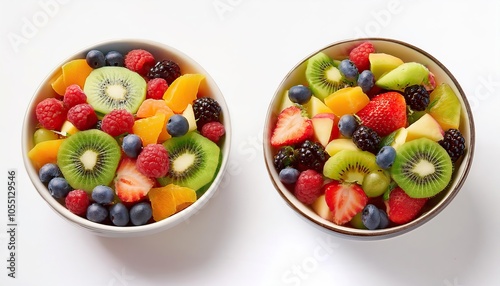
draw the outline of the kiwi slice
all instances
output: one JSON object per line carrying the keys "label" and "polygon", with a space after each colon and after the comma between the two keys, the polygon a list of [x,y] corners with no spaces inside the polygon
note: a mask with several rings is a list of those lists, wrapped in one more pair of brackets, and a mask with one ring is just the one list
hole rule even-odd
{"label": "kiwi slice", "polygon": [[218,167],[220,148],[213,142],[196,132],[192,131],[181,137],[174,137],[168,140],[163,143],[169,154],[170,165],[168,174],[164,177],[158,178],[158,182],[164,186],[171,183],[190,188],[196,191],[210,182],[215,175]]}
{"label": "kiwi slice", "polygon": [[362,184],[365,176],[370,173],[379,169],[380,169],[376,163],[375,155],[366,151],[342,150],[331,157],[327,160],[324,166],[323,171],[324,176],[334,180],[352,183]]}
{"label": "kiwi slice", "polygon": [[391,170],[393,179],[410,197],[417,198],[424,198],[431,197],[442,191],[450,182],[453,170],[452,162],[445,149],[436,142],[426,138],[420,138],[405,143],[398,148],[396,157]]}
{"label": "kiwi slice", "polygon": [[308,59],[306,67],[305,76],[311,90],[314,94],[316,96],[322,100],[334,92],[342,88],[350,85],[348,81],[343,77],[333,60],[329,56],[322,52],[319,52]]}
{"label": "kiwi slice", "polygon": [[113,179],[120,159],[121,151],[120,147],[117,142],[113,137],[102,131],[95,129],[90,129],[73,134],[62,142],[58,151],[57,158],[57,163],[64,177],[73,189],[80,189],[91,192],[94,187],[98,185],[109,185]]}
{"label": "kiwi slice", "polygon": [[84,86],[84,92],[87,97],[87,102],[92,105],[96,112],[102,114],[106,114],[115,109],[124,109],[132,113],[136,112],[146,96],[147,84],[145,80],[137,73],[123,67],[111,66],[107,66],[92,70],[86,80]]}

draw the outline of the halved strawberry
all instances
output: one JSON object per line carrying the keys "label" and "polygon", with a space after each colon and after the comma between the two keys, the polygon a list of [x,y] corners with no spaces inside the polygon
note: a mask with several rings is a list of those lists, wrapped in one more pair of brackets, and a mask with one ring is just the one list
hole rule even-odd
{"label": "halved strawberry", "polygon": [[419,214],[426,202],[427,202],[428,198],[412,198],[407,195],[400,187],[396,187],[390,191],[389,198],[384,202],[386,206],[386,212],[389,218],[389,220],[397,224],[403,224],[409,222],[415,218]]}
{"label": "halved strawberry", "polygon": [[136,169],[135,159],[123,158],[117,170],[116,175],[114,182],[115,186],[115,191],[120,200],[126,203],[132,202],[136,202],[144,198],[153,186],[155,182],[150,178],[144,175]]}
{"label": "halved strawberry", "polygon": [[295,106],[291,106],[286,108],[278,115],[277,122],[272,135],[271,140],[271,145],[275,147],[279,147],[287,145],[290,145],[305,141],[307,139],[311,138],[313,134],[313,128],[311,120],[307,117],[303,116],[302,111],[299,107]]}
{"label": "halved strawberry", "polygon": [[362,109],[356,114],[360,119],[363,125],[369,127],[376,132],[379,136],[383,137],[402,127],[407,127],[406,103],[404,97],[399,92],[386,92],[376,96]]}
{"label": "halved strawberry", "polygon": [[350,221],[357,213],[361,212],[368,202],[368,198],[362,188],[358,185],[354,183],[342,183],[337,181],[333,181],[325,185],[325,199],[327,204],[333,215],[333,222],[338,225],[342,225]]}

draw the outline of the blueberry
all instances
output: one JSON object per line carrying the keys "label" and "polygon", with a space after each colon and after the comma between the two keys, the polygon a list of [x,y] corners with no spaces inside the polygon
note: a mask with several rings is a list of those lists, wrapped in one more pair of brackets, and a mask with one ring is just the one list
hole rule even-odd
{"label": "blueberry", "polygon": [[280,181],[286,184],[294,184],[297,180],[298,177],[300,173],[297,169],[290,167],[286,167],[279,172],[279,177]]}
{"label": "blueberry", "polygon": [[97,185],[92,191],[91,196],[94,201],[100,204],[104,204],[104,205],[112,203],[114,199],[114,191],[109,186],[101,185]]}
{"label": "blueberry", "polygon": [[389,221],[387,213],[384,210],[380,209],[379,210],[380,218],[380,222],[378,228],[380,229],[387,228],[389,224]]}
{"label": "blueberry", "polygon": [[72,188],[64,177],[56,177],[52,179],[51,179],[48,184],[48,189],[51,195],[55,198],[62,198],[66,197],[68,193],[72,190]]}
{"label": "blueberry", "polygon": [[288,96],[290,100],[291,101],[295,103],[302,104],[303,104],[307,103],[310,99],[312,95],[312,94],[311,90],[307,87],[302,85],[297,85],[291,87],[288,92]]}
{"label": "blueberry", "polygon": [[341,61],[338,67],[339,71],[342,73],[345,78],[352,81],[356,80],[358,73],[357,67],[355,66],[353,62],[348,59],[345,59]]}
{"label": "blueberry", "polygon": [[149,203],[144,202],[140,202],[131,207],[130,212],[130,220],[132,224],[137,226],[140,225],[146,224],[148,222],[152,215],[152,209]]}
{"label": "blueberry", "polygon": [[357,80],[357,85],[361,87],[363,92],[366,93],[371,90],[371,89],[374,85],[375,82],[373,73],[369,70],[365,70],[363,71],[362,71]]}
{"label": "blueberry", "polygon": [[88,65],[94,69],[96,69],[105,66],[105,57],[103,53],[101,51],[97,50],[91,50],[87,53],[86,57],[86,61]]}
{"label": "blueberry", "polygon": [[45,184],[49,183],[49,181],[55,177],[59,177],[63,175],[62,174],[57,164],[51,163],[47,163],[40,168],[39,173],[39,178],[41,182]]}
{"label": "blueberry", "polygon": [[134,134],[128,134],[123,138],[122,145],[122,149],[127,156],[131,158],[136,158],[139,154],[142,148],[142,141],[140,137]]}
{"label": "blueberry", "polygon": [[168,119],[167,127],[166,127],[169,134],[173,137],[179,137],[184,135],[188,132],[189,128],[189,124],[187,120],[184,116],[179,114],[174,114],[176,115],[171,116],[169,120]]}
{"label": "blueberry", "polygon": [[128,224],[129,220],[129,212],[127,208],[122,203],[118,203],[113,205],[112,205],[109,210],[109,215],[111,220],[114,225],[119,226],[124,226]]}
{"label": "blueberry", "polygon": [[372,230],[376,229],[379,227],[381,219],[380,212],[378,208],[375,205],[371,204],[367,204],[362,211],[362,221],[366,228]]}
{"label": "blueberry", "polygon": [[99,223],[104,221],[108,216],[108,212],[107,208],[97,203],[92,203],[92,204],[88,206],[86,216],[88,220]]}
{"label": "blueberry", "polygon": [[347,114],[345,115],[344,115],[340,118],[338,123],[339,131],[343,136],[347,138],[351,138],[354,132],[357,128],[359,124],[355,117],[353,115]]}
{"label": "blueberry", "polygon": [[396,152],[394,148],[391,146],[383,146],[377,154],[376,157],[376,162],[378,166],[384,169],[387,169],[391,167],[394,161],[396,156]]}
{"label": "blueberry", "polygon": [[124,65],[124,57],[120,52],[114,51],[110,51],[105,55],[105,59],[106,65],[111,66],[118,66],[123,67]]}

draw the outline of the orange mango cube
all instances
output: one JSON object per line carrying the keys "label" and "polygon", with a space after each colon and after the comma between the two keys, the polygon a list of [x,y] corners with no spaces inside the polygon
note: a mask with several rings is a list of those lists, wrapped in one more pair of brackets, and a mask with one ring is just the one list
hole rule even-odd
{"label": "orange mango cube", "polygon": [[28,156],[33,164],[36,170],[38,170],[47,163],[57,163],[57,155],[59,148],[61,144],[65,139],[57,139],[51,140],[43,141],[37,144],[28,152]]}
{"label": "orange mango cube", "polygon": [[153,215],[153,220],[158,221],[164,219],[184,209],[196,201],[197,198],[196,193],[194,190],[186,187],[182,187],[174,184],[170,184],[163,187],[153,188],[148,192],[148,196],[151,202],[152,209]]}
{"label": "orange mango cube", "polygon": [[333,113],[339,117],[346,114],[354,114],[360,110],[368,104],[370,100],[368,96],[362,91],[361,87],[357,86],[355,87],[349,87],[343,88],[333,93],[324,99],[324,103],[331,109]]}

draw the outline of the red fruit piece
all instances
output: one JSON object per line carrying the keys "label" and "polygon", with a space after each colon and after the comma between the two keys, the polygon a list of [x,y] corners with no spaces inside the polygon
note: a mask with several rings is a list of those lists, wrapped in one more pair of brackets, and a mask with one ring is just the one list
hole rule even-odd
{"label": "red fruit piece", "polygon": [[96,114],[92,106],[86,103],[82,103],[74,106],[70,108],[67,114],[67,119],[79,130],[86,130],[91,128],[97,123],[98,119]]}
{"label": "red fruit piece", "polygon": [[386,208],[386,212],[389,218],[389,220],[397,224],[403,224],[409,222],[415,218],[420,212],[428,199],[426,198],[412,198],[407,195],[400,187],[395,187],[390,193],[388,200],[385,201]]}
{"label": "red fruit piece", "polygon": [[155,178],[164,177],[167,173],[169,169],[169,161],[168,152],[165,147],[161,144],[150,144],[145,146],[137,158],[136,164],[137,170],[146,176]]}
{"label": "red fruit piece", "polygon": [[357,46],[353,49],[351,51],[349,55],[349,59],[354,63],[360,74],[363,70],[367,70],[370,69],[369,54],[375,52],[375,48],[371,42],[363,42],[363,43]]}
{"label": "red fruit piece", "polygon": [[134,116],[129,112],[123,109],[115,109],[110,112],[103,117],[101,127],[102,130],[112,136],[117,136],[127,132],[130,133],[132,132],[132,128],[134,124]]}
{"label": "red fruit piece", "polygon": [[201,134],[205,137],[216,143],[220,140],[220,139],[225,133],[225,129],[223,124],[219,122],[215,121],[213,121],[207,123],[203,125],[201,130]]}
{"label": "red fruit piece", "polygon": [[37,119],[44,128],[51,130],[59,130],[66,119],[67,113],[67,109],[64,105],[63,101],[59,100],[55,98],[47,98],[38,103],[36,107],[35,113]]}
{"label": "red fruit piece", "polygon": [[341,183],[337,181],[333,181],[325,186],[325,199],[327,204],[333,215],[332,221],[338,225],[342,225],[350,221],[357,213],[361,212],[368,202],[368,198],[362,188],[358,185],[354,183],[351,184],[347,183]]}
{"label": "red fruit piece", "polygon": [[362,109],[356,114],[361,120],[362,124],[374,130],[379,136],[383,137],[388,135],[392,132],[402,127],[406,127],[407,123],[406,108],[406,103],[404,98],[400,93],[394,92],[386,92],[376,96]]}
{"label": "red fruit piece", "polygon": [[87,98],[85,94],[78,84],[73,84],[67,87],[64,95],[63,102],[66,108],[70,109],[72,107],[78,104],[86,103]]}
{"label": "red fruit piece", "polygon": [[323,179],[323,175],[313,170],[309,169],[301,172],[295,184],[294,193],[298,200],[307,205],[312,204],[322,193]]}
{"label": "red fruit piece", "polygon": [[313,133],[313,128],[312,123],[310,119],[302,115],[302,112],[300,108],[296,106],[290,106],[282,111],[278,116],[277,122],[272,134],[271,141],[271,145],[275,147],[279,147],[287,145],[291,145],[297,143],[302,142],[312,137]]}
{"label": "red fruit piece", "polygon": [[162,78],[156,78],[149,80],[147,83],[147,89],[146,98],[149,99],[163,99],[163,96],[168,87],[168,84],[166,80]]}
{"label": "red fruit piece", "polygon": [[65,199],[65,204],[67,209],[73,213],[80,216],[84,216],[85,215],[90,202],[88,194],[84,190],[76,189],[69,192]]}
{"label": "red fruit piece", "polygon": [[150,69],[155,65],[155,60],[153,55],[149,52],[145,50],[141,49],[134,49],[127,53],[124,60],[125,64],[125,67],[140,74],[140,75],[145,76]]}
{"label": "red fruit piece", "polygon": [[154,184],[154,180],[144,175],[136,169],[136,160],[131,159],[127,158],[123,158],[117,170],[116,175],[114,182],[115,187],[115,191],[119,199],[123,202],[136,202],[141,200],[146,197],[147,194]]}

